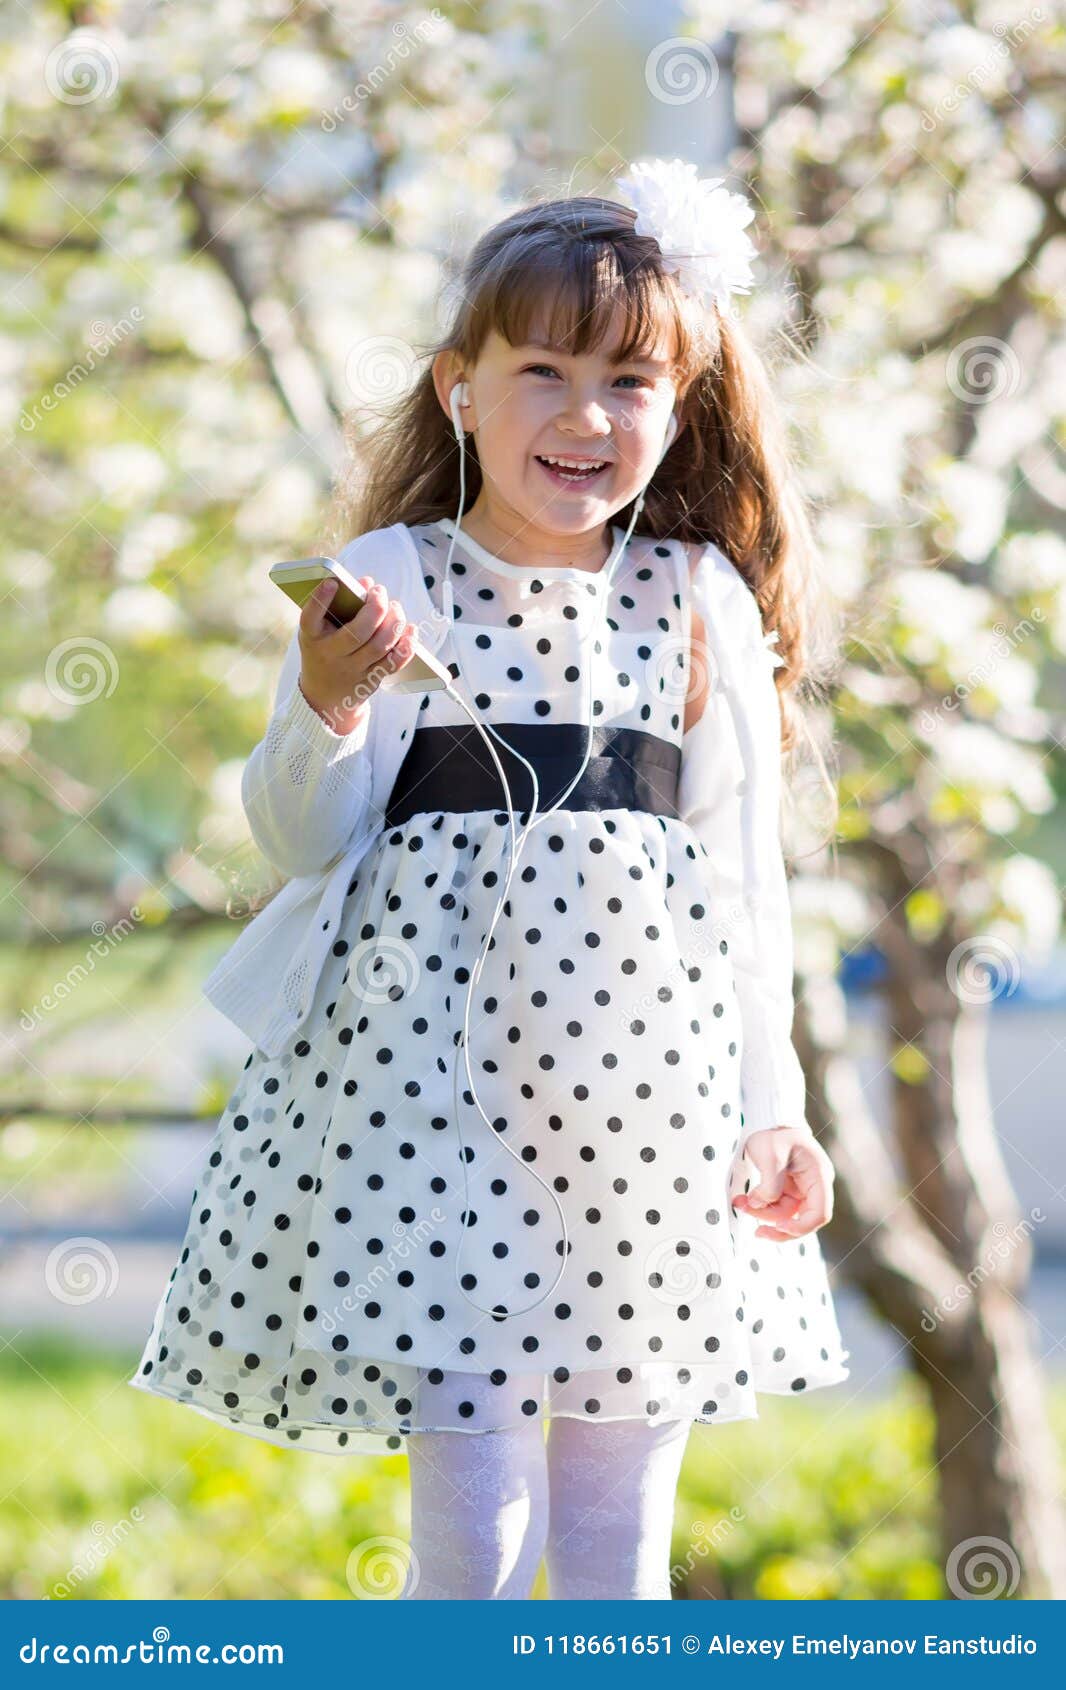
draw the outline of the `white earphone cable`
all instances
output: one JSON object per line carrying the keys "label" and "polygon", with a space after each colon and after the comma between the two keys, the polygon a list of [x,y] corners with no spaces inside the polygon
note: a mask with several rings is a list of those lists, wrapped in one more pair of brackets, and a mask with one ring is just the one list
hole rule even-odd
{"label": "white earphone cable", "polygon": [[[471,974],[465,1001],[461,1041],[471,1101],[489,1130],[495,1130],[478,1097],[470,1063],[469,1024],[473,993],[480,978],[492,943],[492,936],[506,901],[518,860],[532,830],[553,815],[578,784],[590,760],[595,739],[593,670],[598,631],[606,615],[611,582],[644,504],[644,488],[636,499],[628,527],[618,548],[597,577],[597,603],[588,644],[586,671],[586,747],[576,774],[547,810],[538,814],[539,786],[536,769],[489,724],[481,721],[453,684],[443,689],[468,716],[484,740],[500,778],[505,796],[509,828],[509,864],[504,884]],[[455,1258],[455,1283],[473,1307],[500,1320],[532,1310],[555,1290],[566,1270],[569,1240],[565,1214],[556,1194],[502,1138],[502,1147],[541,1184],[554,1201],[562,1228],[560,1272],[541,1296],[522,1309],[487,1308],[473,1300],[460,1282],[459,1269],[463,1242],[471,1221],[468,1165],[460,1118],[458,1060],[453,1064],[453,1103],[464,1181],[463,1227]],[[443,611],[455,629],[454,598],[449,577],[465,501],[465,433],[458,413],[466,383],[452,387],[450,405],[460,456],[459,508],[444,568],[441,591]],[[488,737],[490,733],[529,770],[533,789],[529,821],[518,838],[511,790],[504,768]],[[660,463],[674,436],[671,431],[660,455]]]}

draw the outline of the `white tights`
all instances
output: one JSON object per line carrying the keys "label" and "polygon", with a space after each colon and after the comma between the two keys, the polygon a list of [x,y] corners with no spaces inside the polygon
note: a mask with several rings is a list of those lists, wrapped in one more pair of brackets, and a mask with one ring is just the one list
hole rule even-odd
{"label": "white tights", "polygon": [[[653,1425],[637,1419],[595,1422],[569,1417],[552,1418],[546,1441],[539,1415],[527,1423],[494,1432],[439,1431],[411,1433],[406,1441],[410,1464],[412,1517],[411,1558],[403,1598],[426,1600],[528,1599],[541,1558],[545,1556],[550,1599],[670,1599],[669,1561],[676,1489],[691,1420],[675,1420]],[[539,1400],[538,1382],[518,1393]],[[484,1381],[471,1374],[469,1390],[485,1390]]]}

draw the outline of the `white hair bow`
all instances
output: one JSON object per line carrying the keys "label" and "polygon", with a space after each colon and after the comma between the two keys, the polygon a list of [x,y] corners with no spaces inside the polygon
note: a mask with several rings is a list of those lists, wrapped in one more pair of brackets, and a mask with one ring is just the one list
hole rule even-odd
{"label": "white hair bow", "polygon": [[753,278],[749,261],[758,253],[744,230],[755,214],[743,195],[729,192],[722,186],[723,178],[698,178],[695,165],[683,160],[650,159],[636,162],[615,184],[636,214],[635,232],[656,238],[667,270],[677,275],[680,286],[709,306],[727,307],[731,292],[748,293]]}

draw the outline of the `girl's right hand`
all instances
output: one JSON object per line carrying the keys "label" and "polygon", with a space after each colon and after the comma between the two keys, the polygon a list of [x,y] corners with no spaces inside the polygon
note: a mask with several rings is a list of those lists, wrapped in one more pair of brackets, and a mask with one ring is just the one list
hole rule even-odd
{"label": "girl's right hand", "polygon": [[338,628],[325,618],[337,585],[329,578],[319,583],[302,608],[299,625],[299,640],[301,655],[300,689],[308,703],[338,735],[349,733],[361,722],[369,700],[383,679],[399,670],[410,658],[417,635],[412,625],[407,622],[399,600],[390,599],[385,588],[368,576],[357,578],[367,600],[353,619]]}
{"label": "girl's right hand", "polygon": [[733,1171],[733,1183],[740,1185],[745,1157],[761,1176],[755,1189],[731,1190],[732,1206],[764,1224],[755,1228],[755,1236],[783,1242],[802,1237],[824,1226],[832,1217],[835,1170],[829,1157],[809,1129],[803,1130],[784,1125],[752,1132]]}

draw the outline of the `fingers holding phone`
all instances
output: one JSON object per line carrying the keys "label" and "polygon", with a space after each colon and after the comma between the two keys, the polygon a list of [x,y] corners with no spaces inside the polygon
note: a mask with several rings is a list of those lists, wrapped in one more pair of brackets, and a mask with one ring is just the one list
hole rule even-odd
{"label": "fingers holding phone", "polygon": [[381,682],[402,668],[411,658],[417,632],[407,620],[400,601],[390,598],[385,587],[367,575],[357,580],[366,600],[351,619],[338,626],[328,616],[329,606],[338,589],[335,582],[327,579],[319,583],[302,608],[299,626],[301,657],[300,686],[306,700],[336,733],[348,733],[361,722],[368,701]]}
{"label": "fingers holding phone", "polygon": [[353,651],[363,651],[372,657],[383,658],[395,649],[402,635],[408,648],[414,643],[414,629],[407,621],[400,600],[390,597],[382,584],[374,582],[372,577],[362,577],[359,582],[366,590],[366,601],[355,617],[340,630],[350,636]]}
{"label": "fingers holding phone", "polygon": [[[302,647],[304,633],[313,638],[322,638],[352,626],[353,618],[346,622],[335,617],[331,612],[331,605],[340,590],[340,582],[336,576],[324,576],[309,594],[302,608],[299,620]],[[365,597],[373,583],[371,577],[358,577],[356,583]]]}

